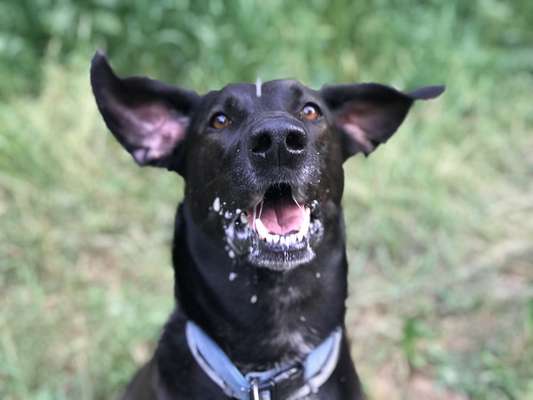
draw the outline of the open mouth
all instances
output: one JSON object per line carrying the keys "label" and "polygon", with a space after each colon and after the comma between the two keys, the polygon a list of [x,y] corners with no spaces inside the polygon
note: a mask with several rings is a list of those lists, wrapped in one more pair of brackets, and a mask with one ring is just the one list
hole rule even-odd
{"label": "open mouth", "polygon": [[310,209],[304,205],[300,205],[294,197],[289,185],[281,185],[277,186],[272,186],[268,189],[263,198],[257,205],[248,211],[248,222],[257,233],[260,239],[264,240],[271,245],[285,245],[290,246],[298,242],[302,241],[308,232],[310,224]]}
{"label": "open mouth", "polygon": [[246,210],[224,211],[220,210],[220,214],[224,216],[224,229],[226,236],[227,250],[230,257],[246,257],[249,262],[257,266],[265,267],[275,270],[288,270],[312,260],[315,255],[313,248],[321,239],[323,230],[319,215],[319,205],[317,201],[312,201],[308,204],[303,200],[297,200],[290,184],[280,183],[268,187],[260,201]]}

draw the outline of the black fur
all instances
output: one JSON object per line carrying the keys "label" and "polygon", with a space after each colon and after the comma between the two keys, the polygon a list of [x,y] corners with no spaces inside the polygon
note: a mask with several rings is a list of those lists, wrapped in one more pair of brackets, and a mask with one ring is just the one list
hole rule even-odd
{"label": "black fur", "polygon": [[[329,86],[319,91],[312,90],[295,81],[271,81],[262,85],[260,98],[252,84],[234,84],[202,96],[145,78],[117,78],[101,53],[96,53],[91,70],[91,81],[98,106],[108,127],[139,164],[165,167],[182,175],[186,183],[185,197],[177,212],[172,253],[175,276],[176,308],[165,327],[153,358],[132,380],[124,396],[128,400],[226,399],[224,395],[197,365],[186,344],[184,325],[188,319],[194,320],[221,346],[243,373],[271,368],[280,363],[301,360],[338,326],[344,327],[345,305],[347,294],[347,267],[343,218],[340,204],[343,190],[343,161],[360,151],[367,155],[392,135],[404,119],[414,100],[433,98],[443,92],[441,87],[425,88],[406,94],[382,85],[372,84]],[[316,228],[299,251],[275,252],[252,234],[240,241],[231,236],[241,209],[250,212],[268,189],[283,185],[290,187],[294,200],[311,210]],[[344,333],[339,361],[333,374],[312,399],[362,399],[361,387],[349,354],[349,346]],[[307,119],[302,111],[307,103],[318,109],[318,118]],[[218,113],[222,113],[232,122],[221,128],[211,121]]]}

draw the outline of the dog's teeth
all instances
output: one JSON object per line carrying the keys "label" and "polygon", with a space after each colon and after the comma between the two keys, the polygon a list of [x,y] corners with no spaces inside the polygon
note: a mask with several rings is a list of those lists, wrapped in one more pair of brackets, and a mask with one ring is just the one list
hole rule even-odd
{"label": "dog's teeth", "polygon": [[273,242],[274,244],[278,244],[280,240],[280,236],[278,235],[273,235]]}
{"label": "dog's teeth", "polygon": [[292,244],[296,244],[296,243],[298,240],[298,238],[296,234],[292,234],[291,236],[291,240]]}
{"label": "dog's teeth", "polygon": [[248,219],[245,213],[241,213],[240,216],[240,221],[243,225],[247,224],[248,220]]}
{"label": "dog's teeth", "polygon": [[260,238],[265,239],[269,234],[267,229],[259,218],[258,217],[255,221],[255,227],[257,232],[260,237]]}

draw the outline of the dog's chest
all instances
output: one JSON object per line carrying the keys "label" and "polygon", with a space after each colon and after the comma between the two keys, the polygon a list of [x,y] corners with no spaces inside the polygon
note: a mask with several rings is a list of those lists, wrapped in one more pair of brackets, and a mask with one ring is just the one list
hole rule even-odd
{"label": "dog's chest", "polygon": [[290,286],[282,286],[272,289],[271,296],[273,303],[271,318],[273,328],[271,334],[267,336],[263,339],[264,344],[274,348],[289,349],[291,353],[303,356],[311,351],[319,340],[317,336],[317,330],[310,324],[306,315],[302,310],[301,303],[305,295],[303,291],[300,287],[288,285]]}

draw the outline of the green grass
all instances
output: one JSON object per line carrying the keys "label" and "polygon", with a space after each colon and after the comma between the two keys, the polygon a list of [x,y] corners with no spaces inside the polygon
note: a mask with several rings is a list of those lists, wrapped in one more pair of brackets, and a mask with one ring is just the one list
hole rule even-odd
{"label": "green grass", "polygon": [[[140,1],[135,8],[119,2],[89,2],[86,10],[77,2],[36,2],[34,8],[19,9],[9,3],[1,6],[18,15],[35,12],[40,24],[24,26],[24,19],[11,18],[12,29],[0,34],[0,72],[0,239],[0,399],[107,399],[117,395],[137,366],[148,358],[172,304],[172,276],[169,250],[175,206],[182,195],[183,182],[177,176],[158,170],[137,168],[113,140],[101,122],[88,87],[88,63],[95,48],[104,45],[121,73],[147,73],[202,91],[233,81],[292,76],[318,88],[322,83],[375,80],[405,88],[432,83],[447,83],[447,91],[439,101],[417,105],[397,135],[368,159],[357,157],[346,163],[345,205],[351,267],[348,324],[355,360],[371,399],[525,399],[533,397],[533,115],[531,108],[533,51],[530,44],[533,13],[526,12],[529,3],[488,1],[466,2],[372,1],[367,3],[346,1],[327,2],[315,0],[306,6],[264,1],[259,11],[245,2],[211,2],[182,10],[164,12]],[[69,31],[81,15],[91,29]],[[128,21],[129,35],[120,34]]]}

